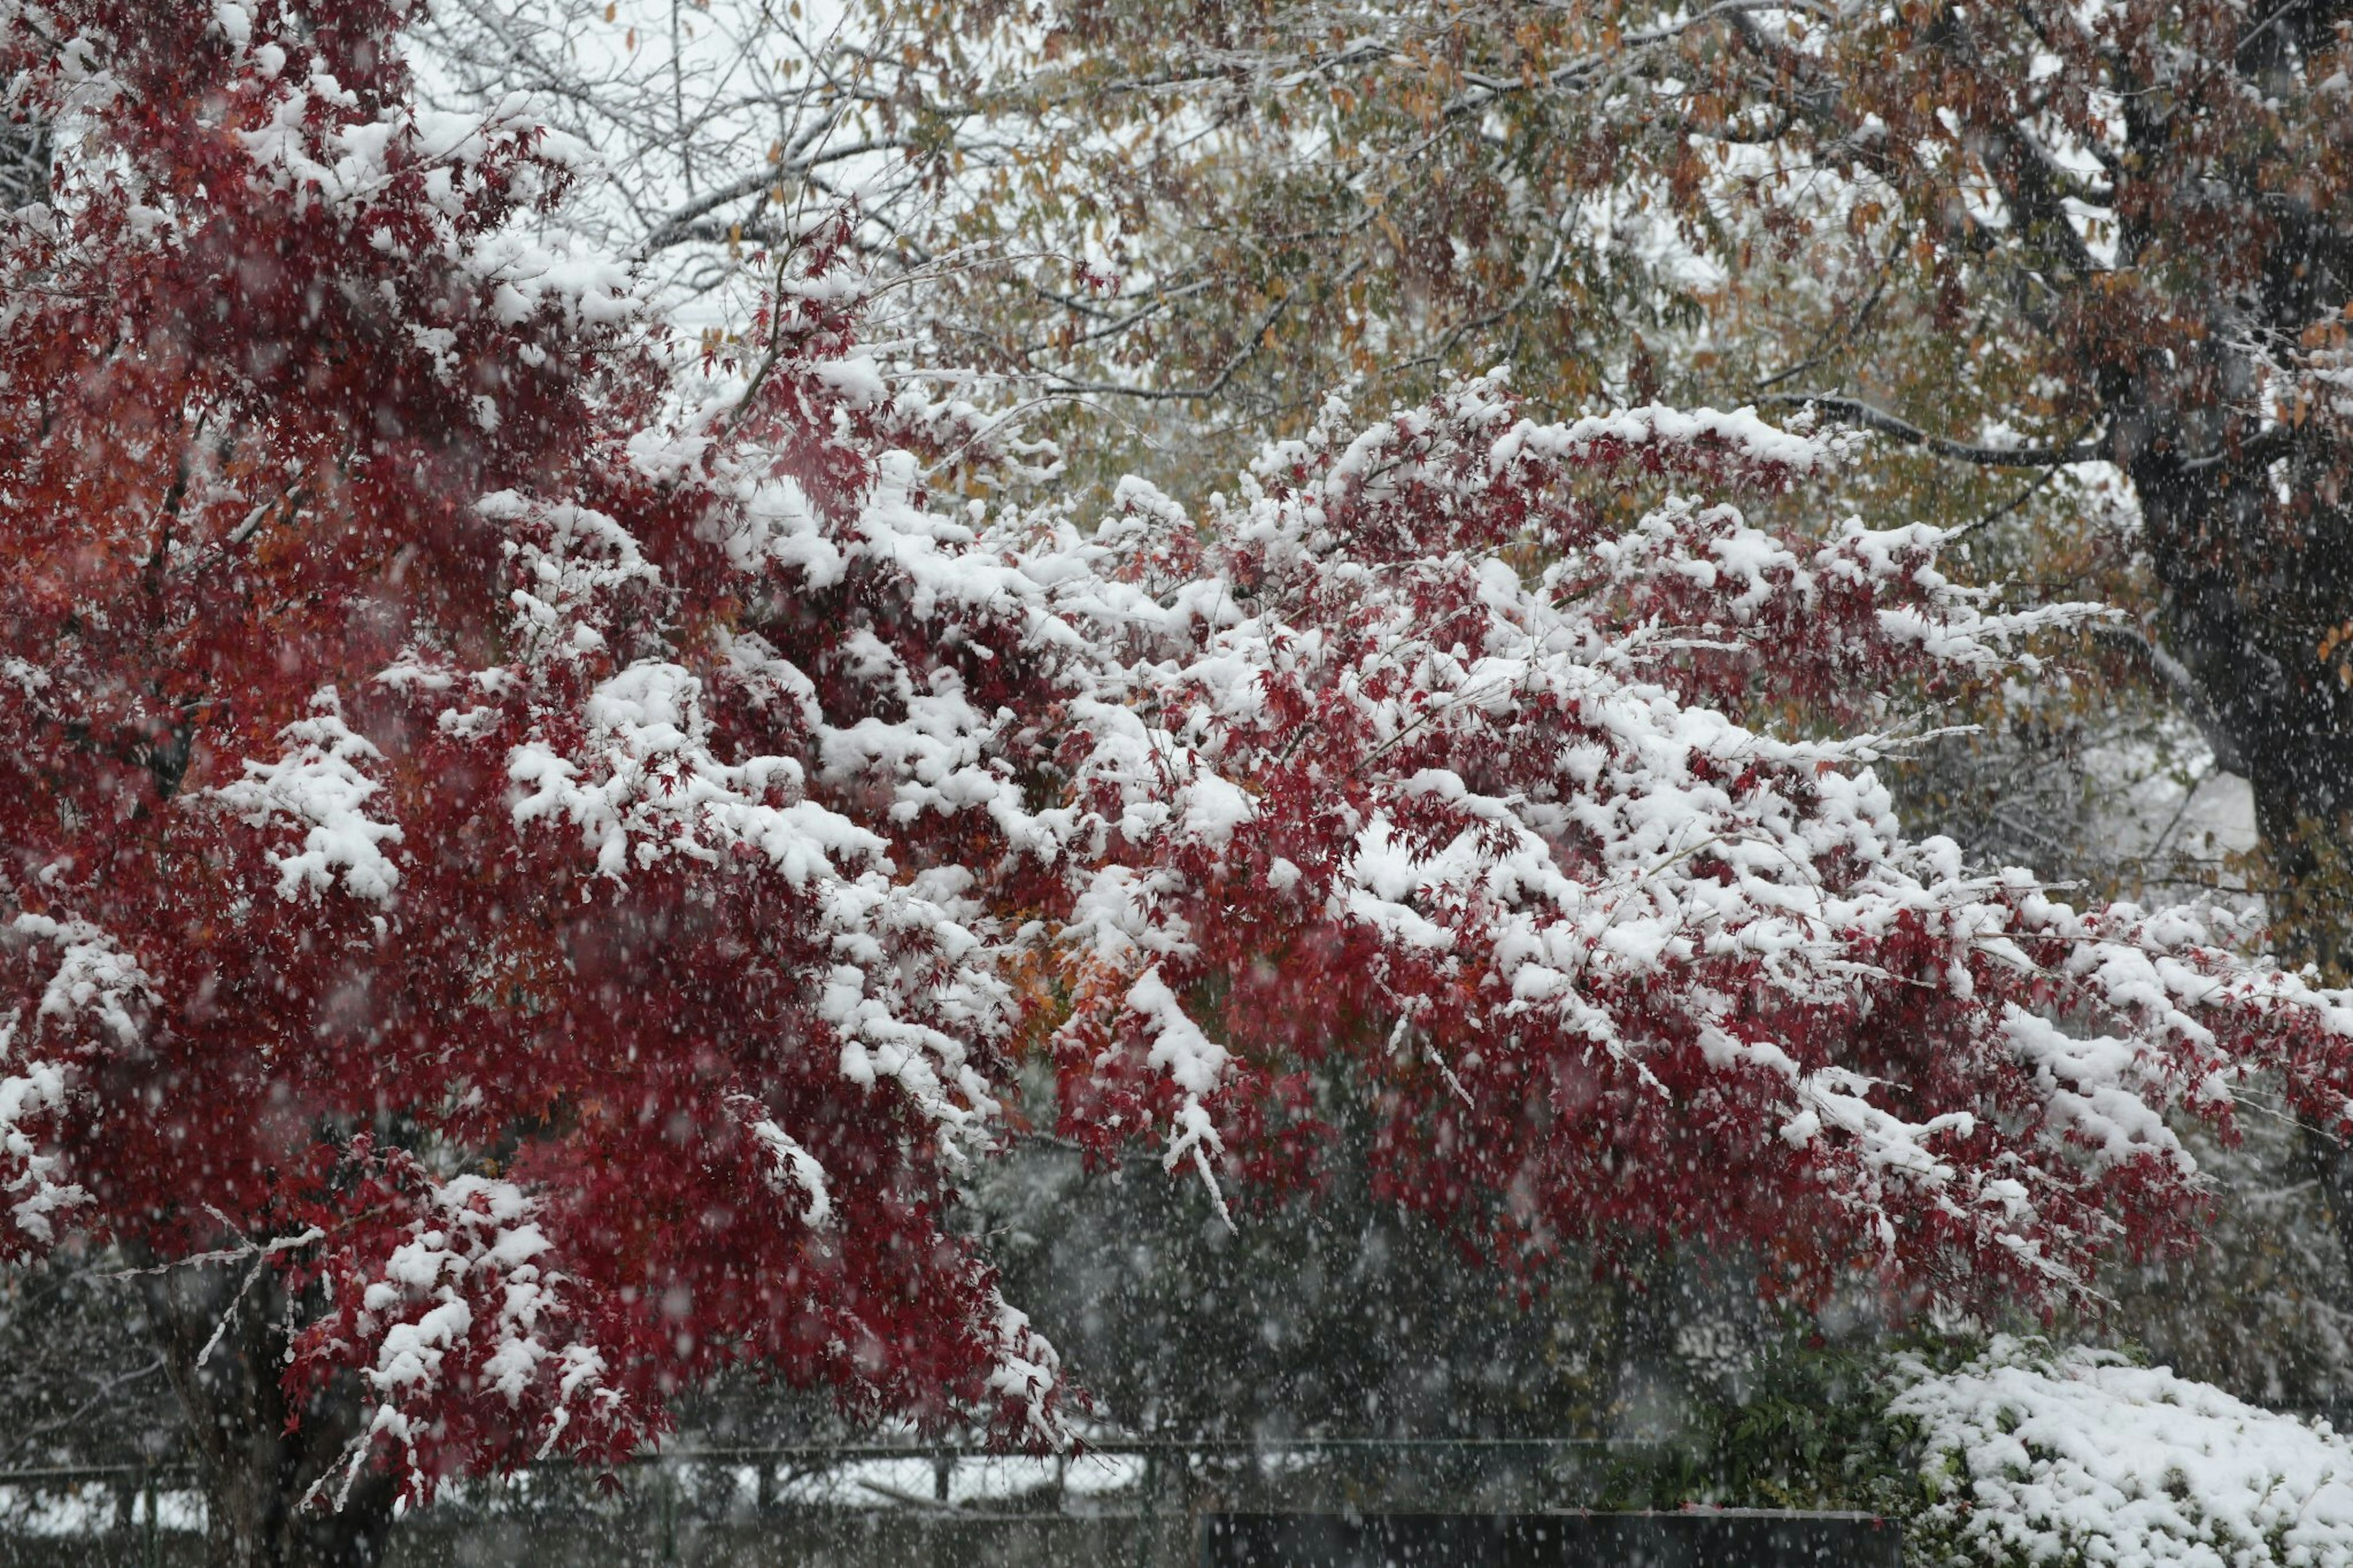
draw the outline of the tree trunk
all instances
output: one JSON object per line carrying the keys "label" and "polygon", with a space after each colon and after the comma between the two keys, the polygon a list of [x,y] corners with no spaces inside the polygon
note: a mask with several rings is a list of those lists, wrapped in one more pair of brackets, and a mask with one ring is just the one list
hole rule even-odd
{"label": "tree trunk", "polygon": [[1613,1384],[1609,1436],[1639,1441],[1660,1441],[1683,1426],[1687,1396],[1676,1354],[1676,1337],[1684,1307],[1676,1259],[1669,1247],[1639,1244],[1630,1249],[1625,1272],[1611,1283]]}
{"label": "tree trunk", "polygon": [[[2213,722],[2234,752],[2225,763],[2251,783],[2268,874],[2264,889],[2274,948],[2287,963],[2315,965],[2331,984],[2348,980],[2348,919],[2353,919],[2353,650],[2340,642],[2353,617],[2353,511],[2331,501],[2334,452],[2292,452],[2284,482],[2264,460],[2200,461],[2184,454],[2242,451],[2253,433],[2231,426],[2229,415],[2184,397],[2170,406],[2144,398],[2118,425],[2118,459],[2135,482],[2154,565],[2165,591],[2169,635]],[[2353,1152],[2334,1138],[2307,1128],[2302,1141],[2332,1228],[2353,1272]]]}
{"label": "tree trunk", "polygon": [[382,1560],[396,1488],[389,1475],[370,1464],[353,1481],[340,1509],[333,1506],[340,1476],[322,1489],[325,1502],[302,1503],[315,1482],[340,1468],[349,1442],[358,1434],[365,1405],[358,1384],[333,1387],[301,1412],[300,1426],[288,1430],[290,1411],[278,1377],[286,1362],[289,1327],[301,1320],[301,1302],[289,1302],[281,1277],[265,1262],[240,1259],[225,1264],[183,1266],[142,1277],[153,1322],[195,1447],[207,1515],[207,1563],[211,1568],[365,1568]]}

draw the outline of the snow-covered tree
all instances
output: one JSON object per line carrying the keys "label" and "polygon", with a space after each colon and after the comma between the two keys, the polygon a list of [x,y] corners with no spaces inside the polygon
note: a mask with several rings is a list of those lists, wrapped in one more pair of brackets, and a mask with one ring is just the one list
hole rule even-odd
{"label": "snow-covered tree", "polygon": [[[1937,572],[1936,530],[1840,524],[1811,542],[1751,528],[1731,500],[1803,488],[1840,443],[1706,410],[1534,423],[1489,379],[1360,430],[1344,406],[1194,512],[1137,483],[1098,526],[949,496],[1002,426],[892,384],[854,351],[859,286],[830,226],[765,256],[767,308],[708,368],[723,395],[679,384],[628,269],[526,237],[573,156],[513,103],[472,118],[417,110],[398,40],[411,5],[65,1],[0,10],[10,113],[52,136],[53,187],[0,236],[0,446],[10,567],[0,591],[0,1249],[33,1253],[70,1233],[120,1248],[140,1276],[204,1468],[217,1562],[364,1560],[401,1493],[555,1452],[609,1461],[661,1435],[671,1394],[733,1364],[832,1388],[860,1415],[983,1413],[1009,1441],[1062,1441],[1058,1363],[955,1226],[961,1171],[988,1152],[1018,1052],[1052,1065],[1065,1131],[1099,1155],[1142,1139],[1211,1199],[1308,1171],[1319,1133],[1300,1075],[1343,1059],[1377,1091],[1372,1181],[1526,1268],[1571,1241],[1683,1237],[1751,1243],[1779,1292],[1816,1293],[1861,1271],[1900,1295],[2065,1300],[2106,1253],[2184,1241],[2203,1193],[2165,1112],[2228,1118],[2242,1074],[2274,1073],[2307,1118],[2344,1124],[2353,1008],[2232,956],[2194,913],[2064,907],[2024,872],[1974,875],[1948,842],[1905,840],[1871,766],[1889,752],[1877,692],[1982,675],[2070,610],[2010,615]],[[1667,485],[1636,528],[1595,496]],[[1843,729],[1802,736],[1778,718],[1798,700]]]}
{"label": "snow-covered tree", "polygon": [[[1198,523],[1137,483],[1092,541],[1106,564],[1057,587],[1060,614],[1129,660],[1113,707],[1074,711],[1078,798],[1117,826],[1064,931],[1078,966],[1059,1046],[1073,1134],[1101,1140],[1144,1121],[1172,1129],[1166,1157],[1210,1168],[1238,1085],[1252,1108],[1282,1105],[1281,1071],[1338,1050],[1381,1080],[1388,1126],[1373,1154],[1397,1199],[1478,1226],[1502,1263],[1546,1258],[1565,1239],[1691,1236],[1755,1244],[1791,1288],[1811,1292],[1855,1265],[1981,1301],[2073,1292],[2105,1249],[2187,1240],[2199,1185],[2161,1111],[2177,1106],[2228,1116],[2229,1081],[2259,1063],[2278,1069],[2307,1115],[2337,1121],[2341,1003],[2227,957],[2213,924],[2187,911],[2067,908],[2022,871],[1972,874],[1949,840],[1905,841],[1870,765],[1897,743],[1867,727],[1898,681],[1928,691],[2004,666],[2016,638],[2087,609],[2000,613],[1936,569],[1936,530],[1838,525],[1816,544],[1758,531],[1733,507],[1672,496],[1624,532],[1590,489],[1658,471],[1697,491],[1786,488],[1834,460],[1838,443],[1777,431],[1748,415],[1647,409],[1555,426],[1520,420],[1499,384],[1478,380],[1361,433],[1336,405],[1310,439],[1279,445]],[[1848,721],[1843,737],[1788,735],[1773,721],[1788,702]]]}
{"label": "snow-covered tree", "polygon": [[[851,361],[829,283],[781,295],[764,373],[728,403],[655,430],[667,380],[621,267],[527,244],[517,224],[565,184],[571,151],[512,112],[467,121],[413,110],[396,37],[409,5],[69,5],[9,11],[0,40],[18,105],[69,144],[50,202],[17,210],[5,237],[7,541],[0,704],[6,1004],[0,1005],[0,1175],[11,1251],[80,1228],[120,1243],[142,1267],[206,1475],[216,1555],[250,1562],[362,1551],[401,1485],[558,1449],[615,1458],[659,1431],[666,1391],[737,1359],[839,1385],[864,1407],[922,1413],[1000,1399],[1050,1435],[1054,1363],[941,1222],[950,1171],[981,1144],[1015,994],[981,930],[967,859],[988,863],[984,819],[895,825],[886,780],[844,750],[869,731],[912,740],[950,692],[1035,710],[1051,658],[960,529],[919,509],[914,458],[879,455],[902,414]],[[336,1523],[313,1527],[301,1505],[342,1501]]]}

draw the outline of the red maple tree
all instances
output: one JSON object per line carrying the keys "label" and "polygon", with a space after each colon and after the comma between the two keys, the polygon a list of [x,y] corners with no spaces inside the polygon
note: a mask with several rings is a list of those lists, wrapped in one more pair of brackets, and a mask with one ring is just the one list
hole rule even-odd
{"label": "red maple tree", "polygon": [[69,152],[50,206],[18,212],[6,231],[0,388],[10,567],[0,588],[0,1174],[10,1252],[77,1230],[119,1244],[144,1267],[207,1474],[216,1550],[236,1560],[301,1554],[306,1501],[383,1515],[393,1486],[560,1450],[615,1460],[662,1429],[663,1395],[718,1365],[751,1359],[881,1409],[923,1415],[994,1400],[1046,1432],[1055,1363],[942,1220],[951,1173],[984,1143],[1014,1001],[945,837],[893,826],[887,782],[834,766],[818,742],[825,716],[909,710],[967,670],[975,698],[1024,705],[1050,659],[1012,658],[1024,624],[932,579],[983,572],[883,439],[920,447],[940,420],[878,393],[847,353],[843,302],[820,280],[763,324],[775,353],[749,395],[654,429],[669,377],[621,267],[534,246],[527,217],[570,178],[566,156],[524,119],[450,120],[415,110],[396,38],[409,4],[58,5],[0,21],[0,76]]}
{"label": "red maple tree", "polygon": [[[1812,1292],[1857,1269],[1958,1299],[2076,1292],[2105,1251],[2182,1241],[2202,1193],[2165,1114],[2228,1115],[2239,1077],[2276,1071],[2306,1115],[2345,1126],[2346,1003],[2234,958],[2200,916],[2063,907],[2022,872],[1972,873],[1947,841],[1905,839],[1876,780],[1878,691],[1985,674],[2075,608],[2006,615],[1936,572],[1935,531],[1842,526],[1809,543],[1671,494],[1630,532],[1582,499],[1605,483],[1729,495],[1800,486],[1839,447],[1737,416],[1653,410],[1537,426],[1487,380],[1359,432],[1341,407],[1196,517],[1134,482],[1099,528],[978,503],[944,516],[931,476],[991,440],[992,425],[887,381],[854,352],[858,297],[831,230],[770,261],[773,301],[701,398],[677,378],[627,269],[531,240],[573,164],[519,111],[459,121],[415,109],[398,45],[403,0],[186,6],[58,0],[0,19],[0,70],[63,153],[52,195],[0,236],[0,407],[9,548],[0,619],[0,1254],[82,1237],[121,1248],[150,1292],[206,1468],[217,1558],[364,1557],[399,1491],[558,1451],[611,1462],[662,1432],[667,1396],[727,1364],[759,1364],[881,1415],[987,1412],[1010,1438],[1061,1441],[1057,1363],[953,1226],[958,1169],[991,1147],[1019,1042],[1045,1042],[1068,1131],[1098,1153],[1144,1137],[1209,1184],[1296,1179],[1315,1140],[1305,1075],[1341,1061],[1379,1086],[1381,1183],[1524,1267],[1577,1239],[1653,1234],[1752,1243],[1780,1289]],[[1844,739],[1791,739],[1770,718],[1792,700],[1844,723]]]}

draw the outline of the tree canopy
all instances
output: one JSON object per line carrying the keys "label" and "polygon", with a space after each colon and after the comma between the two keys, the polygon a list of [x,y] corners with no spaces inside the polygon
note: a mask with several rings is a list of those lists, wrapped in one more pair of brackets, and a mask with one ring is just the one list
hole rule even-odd
{"label": "tree canopy", "polygon": [[512,102],[470,116],[420,109],[401,39],[416,6],[60,0],[0,13],[0,70],[55,160],[47,201],[17,207],[0,239],[0,404],[11,562],[0,605],[0,1253],[104,1240],[142,1279],[204,1462],[219,1549],[263,1562],[351,1542],[445,1478],[562,1452],[610,1462],[660,1434],[677,1393],[733,1365],[830,1388],[860,1415],[981,1413],[1008,1441],[1061,1444],[1074,1393],[960,1219],[966,1173],[999,1145],[1018,1068],[1051,1072],[1061,1131],[1099,1161],[1142,1143],[1218,1208],[1309,1181],[1324,1134],[1310,1077],[1336,1061],[1371,1086],[1374,1190],[1446,1221],[1508,1274],[1585,1243],[1694,1237],[1746,1245],[1771,1290],[1809,1300],[1859,1277],[1901,1301],[2075,1300],[2103,1258],[2188,1245],[2208,1191],[2171,1116],[2231,1127],[2237,1085],[2266,1074],[2315,1124],[2353,1128],[2353,1001],[2238,955],[2221,915],[2063,900],[2025,870],[1973,868],[1950,839],[1907,836],[1877,771],[1907,739],[1897,701],[2032,666],[2031,637],[2103,614],[2088,604],[2011,609],[1938,565],[1948,530],[1805,514],[1853,442],[1810,422],[1656,405],[1553,419],[1481,375],[1367,421],[1337,396],[1219,492],[1177,499],[1130,479],[1102,516],[983,490],[1038,456],[1004,422],[862,354],[855,223],[829,217],[753,246],[760,312],[698,358],[670,341],[631,264],[548,237],[583,153]]}

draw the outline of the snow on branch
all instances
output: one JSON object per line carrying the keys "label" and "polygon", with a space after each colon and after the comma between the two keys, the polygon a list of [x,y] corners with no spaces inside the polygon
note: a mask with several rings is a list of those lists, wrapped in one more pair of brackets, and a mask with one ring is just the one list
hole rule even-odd
{"label": "snow on branch", "polygon": [[[1670,494],[1630,528],[1610,527],[1576,499],[1579,476],[1620,471],[1631,454],[1675,483],[1779,487],[1835,459],[1836,448],[1738,417],[1659,412],[1546,427],[1520,423],[1498,384],[1482,379],[1357,432],[1336,403],[1306,439],[1276,445],[1199,526],[1163,498],[1124,491],[1088,573],[1044,571],[1058,615],[1120,658],[1093,674],[1098,700],[1071,706],[1077,794],[1105,830],[1110,863],[1072,872],[1071,1013],[1059,1058],[1129,1127],[1169,1125],[1169,1163],[1235,1158],[1243,1100],[1265,1093],[1262,1061],[1339,1050],[1403,1084],[1435,1062],[1430,1096],[1401,1096],[1398,1190],[1485,1226],[1507,1258],[1658,1226],[1778,1236],[1802,1212],[1824,1247],[1799,1268],[1820,1284],[1833,1257],[2036,1296],[2084,1294],[2127,1206],[2162,1226],[2195,1210],[2201,1179],[2164,1119],[2176,1109],[2225,1120],[2240,1074],[2282,1068],[2306,1108],[2336,1124],[2353,1043],[2348,1001],[2244,963],[2204,916],[2066,908],[2025,873],[1968,868],[1949,840],[1907,838],[1875,768],[1905,747],[1900,730],[1789,734],[1781,704],[1885,717],[1883,693],[1939,690],[2030,663],[2032,637],[2104,616],[2094,605],[2009,608],[1939,571],[1940,530],[1835,523],[1811,538],[1753,527],[1735,506]],[[1604,1152],[1631,1137],[1664,1172],[1708,1166],[1726,1180],[1624,1188]],[[1375,1054],[1345,1034],[1377,1020],[1408,1021],[1425,1051]],[[1269,1014],[1308,996],[1328,1026]]]}
{"label": "snow on branch", "polygon": [[832,1220],[832,1203],[822,1163],[771,1118],[754,1097],[740,1095],[730,1098],[731,1106],[742,1119],[763,1159],[765,1184],[777,1194],[797,1196],[806,1204],[800,1217],[810,1229],[824,1229]]}
{"label": "snow on branch", "polygon": [[[92,1201],[80,1186],[58,1178],[63,1162],[55,1154],[42,1152],[38,1118],[63,1110],[68,1095],[65,1069],[53,1062],[31,1061],[0,1073],[0,1200],[7,1201],[14,1227],[38,1244],[54,1241],[60,1215]],[[13,1016],[0,1026],[0,1064],[7,1063],[17,1021]],[[0,1256],[15,1249],[0,1245]]]}
{"label": "snow on branch", "polygon": [[[26,910],[0,924],[0,960],[28,968],[37,991],[37,1001],[0,1013],[0,1201],[7,1202],[11,1226],[0,1234],[0,1257],[54,1242],[68,1215],[92,1205],[91,1194],[68,1176],[69,1161],[59,1143],[76,1097],[78,1069],[92,1056],[134,1048],[156,994],[154,979],[111,936],[88,921]],[[54,956],[47,965],[37,962],[44,952]]]}
{"label": "snow on branch", "polygon": [[543,1457],[562,1447],[622,1452],[649,1433],[648,1417],[609,1377],[617,1370],[590,1338],[569,1279],[552,1261],[554,1244],[540,1222],[540,1204],[513,1183],[470,1175],[436,1184],[396,1155],[373,1173],[364,1146],[352,1161],[369,1192],[386,1206],[408,1210],[406,1225],[368,1226],[390,1245],[370,1258],[363,1236],[350,1235],[313,1268],[332,1282],[332,1311],[306,1331],[294,1351],[294,1373],[305,1378],[355,1358],[374,1405],[341,1470],[321,1477],[313,1501],[339,1487],[338,1502],[363,1467],[385,1452],[395,1457],[409,1496],[426,1499],[470,1442],[517,1458]]}
{"label": "snow on branch", "polygon": [[[0,927],[0,950],[27,953],[44,948],[54,951],[57,961],[42,981],[31,1028],[70,1032],[84,1017],[99,1026],[100,1041],[117,1049],[135,1045],[141,1035],[142,1016],[156,997],[156,982],[121,942],[89,921],[25,910]],[[0,1049],[0,1063],[7,1060],[8,1050]]]}
{"label": "snow on branch", "polygon": [[2105,440],[2078,441],[2063,447],[2000,447],[1962,442],[1937,436],[1872,405],[1854,398],[1813,394],[1771,394],[1764,401],[1780,406],[1818,409],[1834,417],[1951,460],[1983,467],[2049,468],[2106,460],[2111,454]]}
{"label": "snow on branch", "polygon": [[289,749],[280,760],[267,763],[246,760],[243,778],[210,791],[210,798],[256,828],[289,820],[304,830],[302,849],[272,857],[280,871],[279,896],[288,900],[323,893],[339,880],[351,896],[380,904],[390,902],[400,879],[399,868],[381,846],[399,843],[404,836],[396,824],[372,819],[363,808],[381,786],[360,768],[384,760],[375,745],[347,726],[337,689],[328,686],[311,695],[309,715],[280,731]]}

